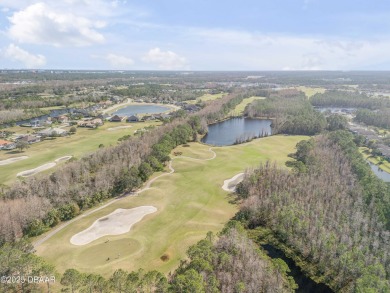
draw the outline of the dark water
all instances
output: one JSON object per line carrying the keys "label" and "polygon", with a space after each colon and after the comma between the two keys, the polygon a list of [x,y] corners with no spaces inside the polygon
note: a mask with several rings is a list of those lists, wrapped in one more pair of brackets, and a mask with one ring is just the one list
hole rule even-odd
{"label": "dark water", "polygon": [[370,166],[372,170],[378,178],[379,178],[386,182],[390,182],[390,173],[386,172],[381,169],[376,165],[369,161],[367,161]]}
{"label": "dark water", "polygon": [[151,114],[158,113],[162,113],[170,109],[171,108],[163,106],[157,105],[130,105],[115,112],[113,115],[125,116],[129,116],[137,114],[147,114],[145,113]]}
{"label": "dark water", "polygon": [[264,135],[272,135],[271,124],[271,120],[253,119],[239,117],[241,118],[234,118],[210,125],[208,127],[208,133],[203,137],[202,142],[207,144],[221,146],[232,145],[238,140],[245,140],[250,138],[257,137]]}
{"label": "dark water", "polygon": [[268,254],[272,258],[279,258],[283,260],[287,264],[291,271],[288,275],[293,277],[298,286],[295,292],[304,293],[332,293],[333,291],[326,285],[322,283],[317,283],[305,276],[301,269],[297,266],[296,266],[294,261],[290,258],[286,257],[282,250],[278,249],[271,245],[267,244],[261,246]]}

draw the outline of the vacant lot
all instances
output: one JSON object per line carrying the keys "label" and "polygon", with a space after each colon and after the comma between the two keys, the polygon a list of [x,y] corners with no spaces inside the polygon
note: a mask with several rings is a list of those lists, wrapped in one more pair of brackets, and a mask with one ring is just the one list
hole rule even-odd
{"label": "vacant lot", "polygon": [[[37,249],[37,253],[55,265],[61,273],[68,268],[76,268],[83,272],[95,272],[107,276],[119,267],[128,270],[135,270],[142,268],[147,270],[156,269],[165,273],[174,270],[178,266],[180,259],[185,258],[185,253],[189,246],[204,238],[208,231],[218,232],[237,210],[237,206],[231,203],[232,196],[221,188],[225,180],[229,179],[249,167],[255,167],[261,162],[272,160],[282,165],[288,159],[287,155],[293,152],[297,142],[307,137],[300,136],[273,136],[265,138],[258,139],[246,144],[226,147],[213,147],[211,152],[209,146],[197,143],[191,143],[189,147],[177,147],[174,152],[182,152],[182,156],[173,156],[172,166],[176,172],[159,178],[151,185],[152,188],[145,191],[136,196],[123,198],[106,207],[72,223],[42,244]],[[134,208],[140,206],[153,206],[157,208],[157,212],[145,216],[143,220],[135,224],[128,233],[115,236],[105,236],[83,246],[75,246],[70,243],[71,237],[89,227],[98,219],[104,217],[119,208],[126,209]],[[167,261],[160,260],[163,255],[169,256]]]}

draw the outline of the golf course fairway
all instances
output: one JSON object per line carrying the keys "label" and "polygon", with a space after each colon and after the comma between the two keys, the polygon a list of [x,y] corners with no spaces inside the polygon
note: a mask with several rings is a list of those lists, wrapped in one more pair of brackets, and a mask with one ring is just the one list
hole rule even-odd
{"label": "golf course fairway", "polygon": [[[277,135],[254,140],[244,144],[222,147],[212,147],[198,143],[190,143],[188,148],[181,146],[173,150],[171,155],[174,172],[158,178],[151,184],[151,188],[147,189],[135,196],[127,196],[70,224],[37,247],[37,254],[56,266],[57,270],[62,273],[70,267],[86,273],[97,273],[107,277],[119,268],[129,271],[141,269],[150,270],[158,270],[164,273],[172,272],[179,264],[180,260],[186,257],[185,253],[189,246],[204,238],[208,231],[219,232],[224,225],[236,212],[239,208],[231,202],[232,195],[222,189],[223,182],[248,168],[255,167],[268,160],[274,161],[283,166],[288,159],[287,155],[294,152],[295,145],[300,141],[309,137],[303,136],[287,136]],[[133,209],[142,206],[152,206],[156,208],[156,212],[146,215],[126,233],[101,237],[85,245],[77,246],[71,244],[70,239],[76,234],[88,228],[97,220],[108,215],[118,209]],[[174,152],[181,152],[182,156],[173,156]]]}

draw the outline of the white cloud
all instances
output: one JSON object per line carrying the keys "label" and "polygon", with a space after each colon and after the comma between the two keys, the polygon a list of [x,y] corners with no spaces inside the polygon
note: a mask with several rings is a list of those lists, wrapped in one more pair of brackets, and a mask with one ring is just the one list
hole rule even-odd
{"label": "white cloud", "polygon": [[150,63],[157,65],[159,69],[168,70],[173,70],[188,69],[188,66],[186,58],[182,57],[175,53],[171,51],[163,51],[159,48],[155,48],[148,51],[148,53],[141,59],[145,62]]}
{"label": "white cloud", "polygon": [[10,37],[15,40],[22,43],[45,44],[56,46],[84,46],[104,42],[104,37],[97,29],[104,27],[104,23],[100,21],[94,21],[82,16],[79,16],[74,13],[55,9],[44,3],[37,3],[29,6],[24,9],[14,13],[9,19],[11,26],[8,32]]}
{"label": "white cloud", "polygon": [[27,68],[39,68],[45,65],[46,63],[46,58],[42,55],[39,54],[37,55],[30,53],[13,44],[11,44],[6,48],[4,49],[3,54],[5,58],[8,58],[14,61],[21,62]]}
{"label": "white cloud", "polygon": [[105,58],[110,64],[111,67],[115,69],[127,69],[134,64],[134,61],[130,58],[127,57],[114,54],[110,53],[112,54],[108,54]]}

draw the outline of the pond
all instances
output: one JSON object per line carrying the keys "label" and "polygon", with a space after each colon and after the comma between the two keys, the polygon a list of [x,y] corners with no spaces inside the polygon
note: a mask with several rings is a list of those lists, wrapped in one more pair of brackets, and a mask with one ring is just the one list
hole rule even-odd
{"label": "pond", "polygon": [[150,104],[146,105],[133,105],[127,106],[114,112],[113,115],[125,116],[129,116],[139,114],[147,114],[145,113],[151,114],[162,113],[167,111],[171,109],[170,108],[166,106],[162,106],[153,104]]}
{"label": "pond", "polygon": [[309,293],[313,292],[320,293],[332,293],[333,291],[326,285],[322,283],[316,283],[311,279],[304,275],[301,269],[297,266],[293,260],[285,255],[283,251],[269,244],[260,245],[267,253],[271,258],[279,258],[283,260],[287,264],[290,269],[290,273],[287,274],[292,277],[297,284],[299,288],[294,292],[305,293]]}
{"label": "pond", "polygon": [[249,139],[270,135],[272,134],[271,125],[272,121],[263,119],[253,119],[240,117],[238,118],[234,118],[213,124],[208,126],[208,133],[203,137],[202,142],[206,143],[211,145],[222,146],[232,145],[236,143],[243,142]]}
{"label": "pond", "polygon": [[372,170],[378,178],[379,178],[386,182],[390,182],[390,173],[384,171],[378,167],[378,166],[367,160],[367,162],[370,166]]}

